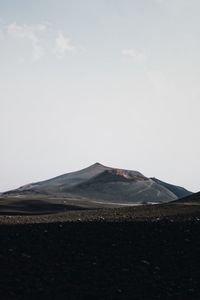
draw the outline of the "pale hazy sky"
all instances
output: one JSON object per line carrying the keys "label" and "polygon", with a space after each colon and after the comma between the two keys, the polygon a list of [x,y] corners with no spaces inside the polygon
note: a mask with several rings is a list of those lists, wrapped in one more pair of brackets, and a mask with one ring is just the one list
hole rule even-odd
{"label": "pale hazy sky", "polygon": [[154,176],[162,180],[183,186],[193,191],[200,191],[200,116],[200,0],[33,0],[0,0],[0,192],[32,182],[42,180],[85,167],[97,161],[109,166],[138,170],[147,176]]}

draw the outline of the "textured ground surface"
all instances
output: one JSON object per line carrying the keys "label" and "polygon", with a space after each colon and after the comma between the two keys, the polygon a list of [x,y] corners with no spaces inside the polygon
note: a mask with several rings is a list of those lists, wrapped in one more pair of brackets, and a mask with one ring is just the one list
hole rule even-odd
{"label": "textured ground surface", "polygon": [[200,299],[200,270],[198,261],[200,252],[200,217],[199,206],[186,206],[176,205],[163,208],[159,206],[154,207],[111,209],[88,211],[71,211],[64,214],[41,216],[0,216],[0,299],[181,299]]}

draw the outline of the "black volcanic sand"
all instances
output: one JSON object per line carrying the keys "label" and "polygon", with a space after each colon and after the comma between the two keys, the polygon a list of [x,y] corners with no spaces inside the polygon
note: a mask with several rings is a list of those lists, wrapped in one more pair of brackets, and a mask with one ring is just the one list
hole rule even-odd
{"label": "black volcanic sand", "polygon": [[0,216],[0,299],[111,299],[200,299],[200,267],[198,262],[200,253],[200,211],[199,206],[186,206],[172,205],[163,207],[159,206],[147,207],[109,209],[90,211],[73,211],[55,215],[33,216]]}

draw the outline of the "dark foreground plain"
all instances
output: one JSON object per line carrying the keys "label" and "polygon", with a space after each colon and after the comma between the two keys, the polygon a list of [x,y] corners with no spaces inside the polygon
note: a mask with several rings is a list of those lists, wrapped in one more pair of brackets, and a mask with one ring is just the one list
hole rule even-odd
{"label": "dark foreground plain", "polygon": [[200,244],[199,238],[200,234],[200,205],[157,205],[155,206],[97,209],[93,210],[79,210],[49,215],[21,216],[0,216],[0,299],[6,299],[181,299],[200,299],[200,268],[199,264]]}

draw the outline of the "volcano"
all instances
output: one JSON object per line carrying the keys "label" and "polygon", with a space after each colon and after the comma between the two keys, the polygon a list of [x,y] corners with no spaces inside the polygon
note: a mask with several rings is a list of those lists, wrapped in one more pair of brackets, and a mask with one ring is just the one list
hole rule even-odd
{"label": "volcano", "polygon": [[75,172],[65,174],[51,179],[39,182],[28,184],[17,189],[6,192],[1,195],[6,196],[19,197],[25,196],[29,197],[36,196],[54,197],[76,199],[84,201],[86,199],[92,202],[105,203],[103,204],[109,203],[125,205],[134,204],[152,204],[170,202],[191,195],[192,193],[184,188],[167,183],[155,178],[148,178],[138,171],[134,171],[108,167],[98,163],[96,163],[86,168]]}

